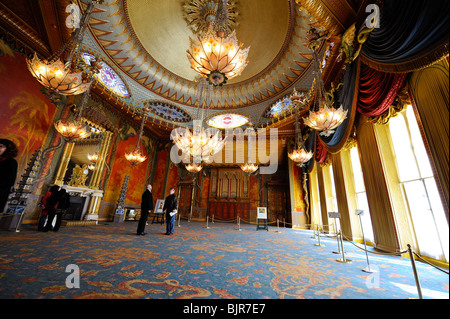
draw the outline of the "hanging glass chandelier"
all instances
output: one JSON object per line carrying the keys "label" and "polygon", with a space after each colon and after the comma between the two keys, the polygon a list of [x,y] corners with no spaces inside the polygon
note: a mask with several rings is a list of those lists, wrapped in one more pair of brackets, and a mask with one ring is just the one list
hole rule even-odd
{"label": "hanging glass chandelier", "polygon": [[324,35],[321,35],[317,29],[313,27],[311,27],[307,34],[307,44],[310,49],[313,50],[313,58],[315,78],[314,85],[314,103],[313,110],[309,112],[308,117],[304,118],[304,123],[313,129],[319,131],[321,136],[329,136],[336,131],[335,130],[345,119],[348,111],[343,109],[342,105],[337,109],[332,106],[326,94],[317,50]]}
{"label": "hanging glass chandelier", "polygon": [[66,20],[66,27],[75,29],[72,33],[68,41],[48,59],[42,60],[38,58],[36,52],[31,60],[26,59],[27,66],[29,70],[39,83],[52,92],[52,95],[58,94],[69,95],[77,95],[86,92],[90,87],[92,83],[90,77],[85,74],[85,67],[89,69],[84,63],[80,57],[79,49],[89,22],[89,18],[93,10],[95,4],[104,2],[102,0],[90,2],[82,16],[80,18],[80,10],[76,4],[69,4],[65,10],[70,13]]}
{"label": "hanging glass chandelier", "polygon": [[85,124],[78,120],[73,121],[63,120],[58,120],[54,125],[56,130],[64,137],[67,142],[71,142],[76,139],[82,139],[86,138],[91,135],[91,133],[88,128]]}
{"label": "hanging glass chandelier", "polygon": [[312,158],[313,154],[311,151],[306,150],[306,148],[304,145],[299,121],[298,117],[298,113],[296,110],[295,117],[295,135],[296,133],[295,145],[293,149],[288,153],[288,157],[293,161],[299,164],[300,165],[302,165],[307,162]]}
{"label": "hanging glass chandelier", "polygon": [[206,33],[198,34],[198,41],[190,38],[190,48],[187,52],[187,56],[191,64],[191,67],[211,84],[215,86],[221,86],[231,79],[241,74],[248,63],[247,57],[248,57],[249,48],[242,49],[242,44],[237,39],[235,31],[230,32],[227,21],[228,19],[227,0],[210,0],[208,1],[203,1],[204,8],[199,12],[203,12],[202,21],[207,26]]}
{"label": "hanging glass chandelier", "polygon": [[143,162],[147,159],[147,157],[141,149],[141,142],[143,131],[144,126],[147,114],[145,110],[144,111],[143,116],[139,132],[138,139],[136,143],[135,149],[131,152],[125,154],[125,158],[130,162],[132,166],[135,166]]}
{"label": "hanging glass chandelier", "polygon": [[[174,129],[171,133],[171,138],[173,142],[182,152],[184,162],[195,163],[198,167],[203,162],[209,162],[214,155],[222,150],[227,140],[227,137],[223,138],[220,130],[216,128],[206,128],[203,126],[206,109],[210,102],[212,91],[212,87],[208,85],[199,77],[197,77],[197,92],[196,92],[198,104],[197,113],[193,122],[192,132],[188,127]],[[193,165],[188,168],[192,169]]]}
{"label": "hanging glass chandelier", "polygon": [[246,174],[250,175],[256,171],[259,167],[259,166],[251,162],[249,162],[242,165],[240,166],[241,170],[245,172]]}
{"label": "hanging glass chandelier", "polygon": [[98,154],[99,153],[95,152],[91,154],[88,154],[87,156],[89,161],[93,163],[96,163],[98,159]]}
{"label": "hanging glass chandelier", "polygon": [[90,87],[83,95],[80,103],[79,110],[77,111],[73,120],[63,119],[59,120],[54,123],[55,128],[63,137],[66,141],[70,143],[77,139],[83,139],[88,137],[92,134],[91,130],[87,124],[82,121],[82,113],[83,109],[86,104],[89,97]]}
{"label": "hanging glass chandelier", "polygon": [[193,174],[200,172],[202,169],[203,168],[201,164],[195,163],[190,163],[185,166],[188,171]]}

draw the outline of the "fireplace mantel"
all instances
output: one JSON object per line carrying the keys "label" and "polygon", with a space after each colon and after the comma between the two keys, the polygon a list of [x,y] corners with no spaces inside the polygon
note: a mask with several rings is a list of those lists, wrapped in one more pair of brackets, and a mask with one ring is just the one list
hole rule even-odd
{"label": "fireplace mantel", "polygon": [[93,189],[85,187],[77,187],[65,185],[61,185],[62,188],[66,189],[67,193],[71,196],[87,197],[86,199],[81,216],[81,220],[98,220],[98,215],[96,211],[90,211],[92,207],[96,207],[97,202],[99,202],[103,196],[104,192],[103,190]]}

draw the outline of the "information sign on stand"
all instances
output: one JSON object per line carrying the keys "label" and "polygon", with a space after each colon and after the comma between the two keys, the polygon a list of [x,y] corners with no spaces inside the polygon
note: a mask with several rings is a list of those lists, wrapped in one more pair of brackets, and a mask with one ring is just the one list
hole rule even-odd
{"label": "information sign on stand", "polygon": [[257,207],[257,226],[256,230],[263,229],[267,230],[268,232],[267,215],[267,207]]}
{"label": "information sign on stand", "polygon": [[164,223],[164,215],[163,210],[164,204],[164,200],[160,199],[158,199],[154,210],[154,215],[152,220],[152,224],[155,223],[165,224]]}
{"label": "information sign on stand", "polygon": [[333,251],[333,253],[337,254],[341,254],[342,253],[341,251],[340,242],[338,236],[338,231],[337,226],[336,219],[340,218],[340,213],[338,212],[328,212],[329,219],[330,218],[334,218],[334,226],[336,234],[338,250],[337,251]]}
{"label": "information sign on stand", "polygon": [[364,210],[355,210],[355,215],[359,216],[361,229],[362,233],[365,250],[367,263],[367,267],[362,269],[362,271],[370,273],[376,272],[376,270],[371,269],[368,255],[366,242],[364,234],[363,224],[362,221],[362,217],[364,214]]}

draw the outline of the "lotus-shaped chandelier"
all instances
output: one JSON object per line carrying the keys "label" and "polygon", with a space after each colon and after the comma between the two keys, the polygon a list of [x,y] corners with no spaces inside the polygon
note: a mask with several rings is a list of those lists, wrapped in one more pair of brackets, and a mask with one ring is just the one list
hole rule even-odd
{"label": "lotus-shaped chandelier", "polygon": [[197,20],[202,21],[204,26],[200,29],[208,31],[198,34],[198,41],[190,38],[190,48],[187,52],[187,56],[191,64],[191,67],[211,84],[215,86],[221,86],[231,79],[241,74],[248,63],[248,56],[249,48],[242,48],[243,44],[239,42],[236,36],[235,30],[230,31],[228,27],[228,17],[227,0],[211,0],[207,1],[201,1],[204,9],[199,11],[204,13]]}
{"label": "lotus-shaped chandelier", "polygon": [[313,154],[312,152],[307,150],[303,142],[300,125],[298,117],[298,113],[296,110],[295,117],[295,130],[296,136],[295,145],[293,149],[288,153],[288,157],[293,161],[299,164],[300,165],[302,165],[307,162],[312,158]]}
{"label": "lotus-shaped chandelier", "polygon": [[133,167],[143,162],[147,159],[147,157],[141,148],[141,141],[143,133],[144,126],[147,114],[147,110],[145,108],[143,111],[143,115],[141,124],[138,137],[135,148],[132,152],[128,153],[125,154],[125,158],[130,162]]}
{"label": "lotus-shaped chandelier", "polygon": [[185,163],[189,162],[197,165],[187,165],[186,168],[190,171],[200,170],[202,166],[202,162],[210,162],[212,157],[217,153],[221,151],[227,141],[227,138],[222,138],[222,133],[219,129],[210,127],[205,129],[204,122],[205,113],[210,101],[212,87],[207,84],[199,77],[197,77],[197,87],[196,91],[198,106],[195,118],[193,121],[192,132],[189,127],[182,127],[172,130],[171,134],[171,138],[174,143],[182,153],[182,159]]}
{"label": "lotus-shaped chandelier", "polygon": [[88,73],[90,68],[84,64],[80,56],[79,49],[88,25],[89,20],[95,4],[104,2],[101,0],[97,1],[91,0],[86,9],[82,16],[81,16],[79,7],[75,4],[71,3],[66,8],[66,12],[70,13],[66,20],[66,27],[74,29],[68,41],[49,58],[41,60],[35,52],[32,59],[26,60],[29,71],[37,81],[52,93],[52,95],[58,94],[69,95],[77,95],[88,91],[92,83],[91,78]]}
{"label": "lotus-shaped chandelier", "polygon": [[87,125],[83,123],[79,120],[69,121],[71,120],[60,120],[54,123],[55,129],[64,137],[67,142],[71,142],[77,139],[83,139],[89,137],[91,133]]}
{"label": "lotus-shaped chandelier", "polygon": [[194,163],[190,163],[185,166],[186,168],[190,173],[195,174],[201,171],[202,169],[202,165],[200,164]]}
{"label": "lotus-shaped chandelier", "polygon": [[58,133],[62,135],[65,140],[70,143],[77,139],[83,139],[89,137],[92,133],[91,129],[86,123],[82,121],[82,115],[83,109],[86,104],[89,97],[90,87],[83,95],[81,99],[80,106],[76,112],[73,120],[65,119],[61,119],[55,122],[54,126]]}
{"label": "lotus-shaped chandelier", "polygon": [[335,130],[345,119],[348,111],[343,109],[342,104],[338,109],[332,106],[325,91],[321,68],[317,50],[322,40],[325,36],[320,34],[316,28],[311,27],[307,35],[307,44],[309,48],[313,50],[313,58],[315,78],[314,85],[314,101],[313,110],[309,111],[308,117],[304,118],[304,123],[313,129],[319,131],[321,136],[328,136],[335,132]]}
{"label": "lotus-shaped chandelier", "polygon": [[246,174],[250,175],[255,172],[259,167],[259,166],[251,162],[249,162],[240,166],[241,170],[245,172]]}
{"label": "lotus-shaped chandelier", "polygon": [[194,120],[192,133],[189,128],[179,128],[172,131],[171,136],[173,141],[182,152],[186,156],[192,157],[196,161],[209,161],[214,155],[222,150],[226,142],[226,138],[222,138],[221,130],[214,128],[207,128],[203,127],[203,121],[199,120]]}

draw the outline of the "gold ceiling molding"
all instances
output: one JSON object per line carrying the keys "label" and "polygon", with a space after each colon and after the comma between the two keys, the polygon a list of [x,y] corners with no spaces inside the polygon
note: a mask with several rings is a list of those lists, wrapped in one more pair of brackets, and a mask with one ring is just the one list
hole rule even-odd
{"label": "gold ceiling molding", "polygon": [[[209,8],[211,4],[209,0],[192,0],[183,3],[183,16],[189,26],[195,34],[204,34],[207,32],[208,26],[205,22],[205,18],[209,11],[214,11],[214,8]],[[229,31],[235,30],[239,23],[238,20],[239,15],[237,1],[232,1],[227,4],[227,24]],[[204,12],[206,7],[208,11]]]}
{"label": "gold ceiling molding", "polygon": [[343,27],[339,20],[335,18],[334,14],[333,14],[324,1],[314,0],[295,0],[297,4],[301,6],[299,10],[305,9],[307,13],[314,17],[320,25],[326,29],[331,35],[337,35],[342,31]]}
{"label": "gold ceiling molding", "polygon": [[[140,42],[131,24],[128,0],[116,1],[115,5],[109,3],[104,14],[95,18],[95,25],[91,25],[91,30],[98,42],[113,61],[135,81],[160,96],[181,104],[190,105],[195,101],[194,90],[190,88],[190,82],[172,73],[171,69],[167,69],[152,57],[148,59],[149,54]],[[288,89],[306,73],[310,71],[311,55],[303,46],[307,17],[297,10],[293,0],[289,4],[288,32],[284,37],[282,46],[274,59],[263,69],[257,74],[246,80],[233,84],[229,84],[214,95],[211,107],[215,109],[223,109],[244,107],[256,105],[274,97]],[[106,20],[108,16],[112,21]],[[124,52],[129,52],[127,57]],[[122,11],[122,17],[118,13]]]}

